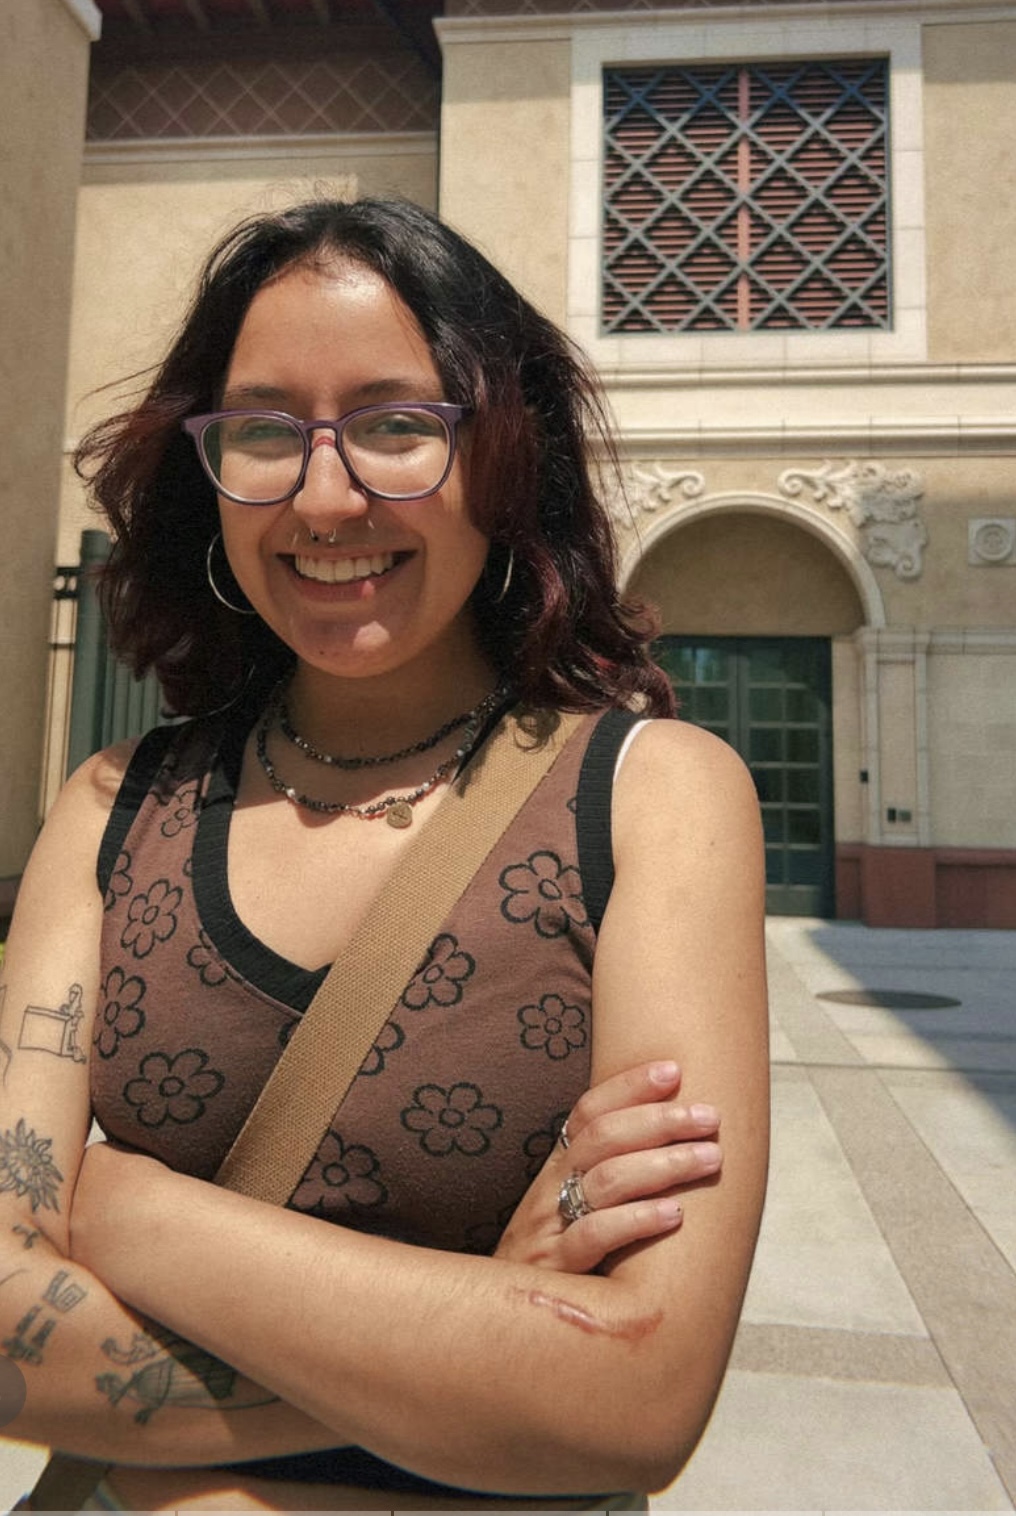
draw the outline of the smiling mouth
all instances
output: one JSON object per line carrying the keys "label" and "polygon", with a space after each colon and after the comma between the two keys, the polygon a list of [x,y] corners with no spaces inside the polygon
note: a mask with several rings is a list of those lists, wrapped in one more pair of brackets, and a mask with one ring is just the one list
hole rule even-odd
{"label": "smiling mouth", "polygon": [[330,584],[340,584],[349,583],[383,575],[395,566],[397,559],[394,553],[389,552],[368,557],[345,558],[333,560],[297,555],[293,559],[296,572],[300,577]]}

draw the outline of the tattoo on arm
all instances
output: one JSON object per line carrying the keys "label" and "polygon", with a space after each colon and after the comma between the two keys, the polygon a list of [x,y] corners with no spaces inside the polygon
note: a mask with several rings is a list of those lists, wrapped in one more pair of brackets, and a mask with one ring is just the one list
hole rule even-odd
{"label": "tattoo on arm", "polygon": [[234,1401],[233,1396],[239,1374],[233,1368],[166,1329],[153,1324],[149,1331],[135,1333],[128,1347],[122,1347],[111,1337],[102,1344],[102,1353],[129,1373],[104,1373],[96,1378],[96,1387],[114,1406],[124,1402],[133,1409],[133,1421],[144,1425],[156,1411],[168,1406],[193,1409],[242,1410],[275,1403],[280,1398],[265,1391],[258,1391],[255,1398]]}
{"label": "tattoo on arm", "polygon": [[[57,1323],[55,1315],[39,1319],[42,1306],[37,1304],[29,1309],[17,1323],[13,1336],[3,1341],[2,1346],[10,1359],[37,1366],[43,1362],[43,1349]],[[66,1314],[85,1298],[88,1290],[71,1279],[68,1269],[61,1269],[54,1275],[42,1296],[43,1301],[60,1313]],[[15,1270],[15,1274],[26,1270]]]}
{"label": "tattoo on arm", "polygon": [[83,1064],[88,1060],[78,1041],[78,1034],[84,1014],[82,986],[75,983],[70,986],[66,1000],[58,1009],[29,1005],[24,1012],[18,1043],[18,1049],[45,1052]]}
{"label": "tattoo on arm", "polygon": [[[13,1051],[3,1035],[0,1035],[0,1083],[6,1086],[8,1072],[13,1055]],[[0,1034],[4,1031],[3,1023],[4,1009],[7,991],[7,985],[0,985]]]}
{"label": "tattoo on arm", "polygon": [[41,1235],[40,1231],[36,1229],[31,1229],[19,1223],[12,1228],[12,1233],[16,1235],[22,1235],[24,1239],[23,1244],[23,1249],[28,1249],[32,1247],[35,1239]]}
{"label": "tattoo on arm", "polygon": [[14,1191],[19,1199],[26,1196],[30,1199],[32,1211],[49,1208],[58,1212],[57,1186],[64,1176],[56,1167],[51,1154],[52,1139],[39,1137],[34,1130],[27,1127],[24,1118],[20,1118],[14,1130],[8,1129],[0,1135],[0,1193]]}

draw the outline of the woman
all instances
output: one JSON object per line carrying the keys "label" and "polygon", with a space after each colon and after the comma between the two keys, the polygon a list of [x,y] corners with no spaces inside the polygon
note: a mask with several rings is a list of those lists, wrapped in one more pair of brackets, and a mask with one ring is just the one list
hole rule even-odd
{"label": "woman", "polygon": [[[696,1444],[720,1384],[747,1278],[764,1190],[767,1108],[760,846],[753,787],[730,749],[669,716],[668,686],[645,654],[645,631],[615,595],[609,529],[588,473],[586,431],[600,427],[595,394],[566,342],[472,247],[410,205],[316,203],[243,225],[214,252],[180,336],[141,403],[87,439],[82,452],[117,539],[103,591],[114,645],[140,669],[156,666],[172,704],[199,720],[83,766],[62,795],[25,876],[5,972],[7,1073],[5,1348],[24,1363],[30,1394],[18,1431],[117,1465],[101,1499],[135,1509],[348,1509],[517,1505],[620,1506],[673,1478]],[[485,751],[506,709],[589,713],[443,924],[285,1209],[265,1206],[208,1183],[324,972],[459,775],[482,788]],[[74,1026],[53,1058],[23,1028],[39,1006]],[[82,1060],[91,1028],[91,1101],[112,1142],[82,1150],[90,1108]],[[601,712],[630,706],[647,719],[604,742]],[[594,741],[606,807],[582,800]],[[724,1174],[717,1181],[716,1110],[724,1109]],[[570,1109],[567,1149],[553,1134]]]}

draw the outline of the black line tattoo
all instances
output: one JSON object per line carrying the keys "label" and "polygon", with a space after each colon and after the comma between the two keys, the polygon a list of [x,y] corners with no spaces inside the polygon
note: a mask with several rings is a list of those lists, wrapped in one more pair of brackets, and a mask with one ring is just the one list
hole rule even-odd
{"label": "black line tattoo", "polygon": [[0,1281],[0,1288],[11,1279],[20,1274],[27,1272],[27,1268],[19,1268],[12,1271],[1,1280]]}
{"label": "black line tattoo", "polygon": [[[13,1051],[4,1038],[0,1035],[0,1083],[6,1086],[8,1072],[13,1056]],[[4,1009],[7,991],[7,985],[0,985],[0,1029],[2,1029]]]}
{"label": "black line tattoo", "polygon": [[73,1309],[87,1294],[87,1290],[73,1281],[69,1282],[69,1272],[64,1269],[55,1274],[42,1298],[51,1304],[61,1313],[65,1313]]}
{"label": "black line tattoo", "polygon": [[58,1009],[29,1005],[24,1012],[18,1043],[18,1049],[46,1052],[62,1058],[70,1058],[76,1063],[86,1063],[86,1054],[78,1044],[77,1036],[84,1013],[82,1002],[83,992],[80,984],[75,983],[70,986],[66,1000]]}
{"label": "black line tattoo", "polygon": [[111,1337],[102,1344],[102,1352],[115,1363],[133,1371],[128,1374],[108,1373],[96,1376],[96,1387],[115,1406],[123,1402],[136,1407],[132,1417],[136,1423],[145,1424],[157,1410],[167,1406],[196,1409],[243,1410],[275,1403],[280,1398],[265,1391],[258,1398],[229,1404],[239,1375],[233,1368],[165,1328],[153,1327],[151,1332],[135,1332],[129,1347],[123,1348]]}
{"label": "black line tattoo", "polygon": [[36,1229],[30,1229],[19,1223],[12,1228],[12,1233],[16,1235],[19,1234],[24,1237],[23,1248],[28,1249],[32,1247],[35,1239],[41,1235],[40,1231]]}
{"label": "black line tattoo", "polygon": [[14,1130],[9,1129],[0,1135],[0,1193],[14,1191],[18,1198],[29,1196],[33,1213],[41,1207],[60,1211],[57,1199],[57,1185],[64,1177],[56,1167],[51,1154],[52,1139],[39,1137],[33,1129],[28,1129],[24,1118],[20,1118]]}
{"label": "black line tattoo", "polygon": [[22,1361],[32,1366],[39,1366],[43,1360],[43,1349],[48,1338],[56,1325],[56,1320],[51,1318],[43,1321],[29,1339],[29,1333],[34,1326],[41,1308],[33,1305],[16,1326],[14,1336],[3,1341],[2,1345],[8,1356],[16,1361]]}

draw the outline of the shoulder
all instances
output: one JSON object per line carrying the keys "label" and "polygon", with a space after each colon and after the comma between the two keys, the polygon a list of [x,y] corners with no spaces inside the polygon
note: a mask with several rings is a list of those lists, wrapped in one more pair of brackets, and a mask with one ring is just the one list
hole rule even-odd
{"label": "shoulder", "polygon": [[626,851],[644,855],[647,849],[654,855],[679,843],[683,857],[709,850],[729,858],[730,854],[757,855],[760,843],[760,815],[755,787],[746,765],[728,744],[711,733],[680,720],[650,720],[637,731],[616,781],[614,804],[615,851],[620,863]]}

